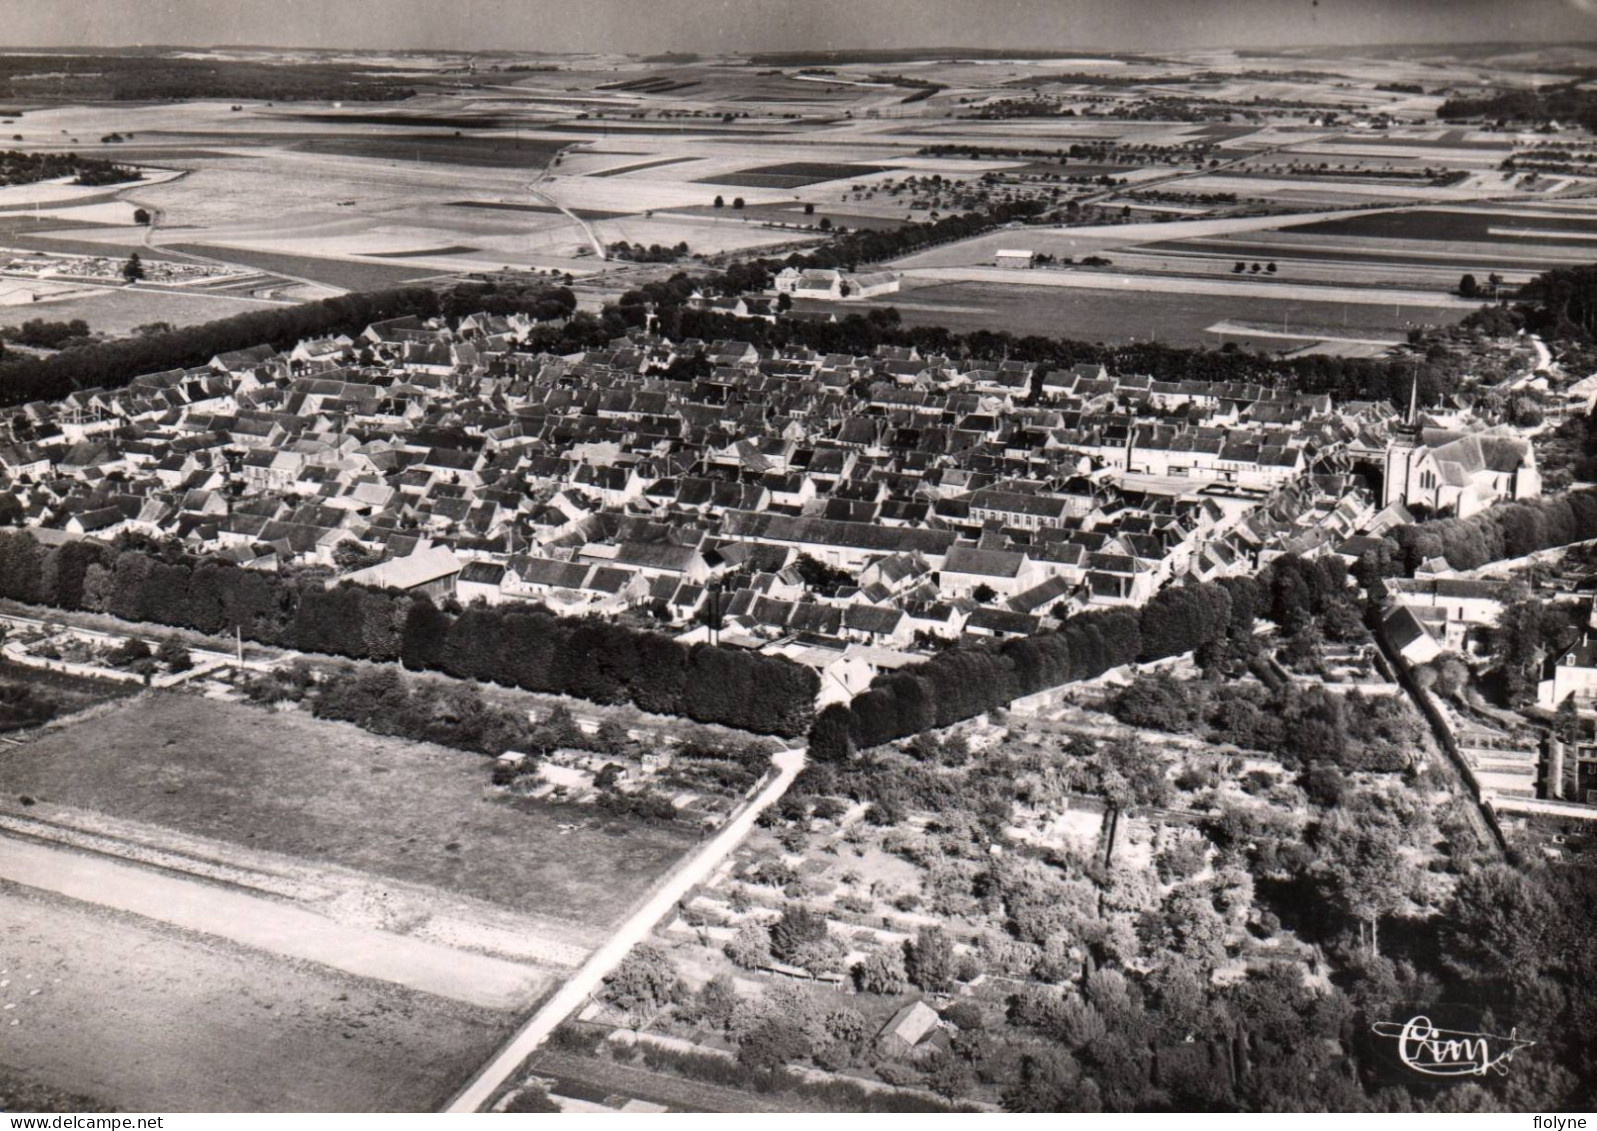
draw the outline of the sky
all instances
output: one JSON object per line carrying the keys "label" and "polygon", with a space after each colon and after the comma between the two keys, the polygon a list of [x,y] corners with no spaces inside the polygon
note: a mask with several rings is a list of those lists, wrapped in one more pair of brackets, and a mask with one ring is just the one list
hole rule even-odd
{"label": "sky", "polygon": [[0,0],[0,47],[254,44],[275,46],[651,53],[688,50],[703,53],[928,46],[1140,50],[1468,42],[1565,43],[1597,41],[1597,0],[927,0]]}

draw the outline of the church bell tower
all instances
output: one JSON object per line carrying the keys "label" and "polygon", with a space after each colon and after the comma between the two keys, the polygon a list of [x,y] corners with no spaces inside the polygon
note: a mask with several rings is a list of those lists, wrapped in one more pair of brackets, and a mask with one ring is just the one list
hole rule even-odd
{"label": "church bell tower", "polygon": [[1383,505],[1409,501],[1415,454],[1419,445],[1420,430],[1417,413],[1417,373],[1411,383],[1411,397],[1407,415],[1401,424],[1393,426],[1387,446],[1383,472]]}

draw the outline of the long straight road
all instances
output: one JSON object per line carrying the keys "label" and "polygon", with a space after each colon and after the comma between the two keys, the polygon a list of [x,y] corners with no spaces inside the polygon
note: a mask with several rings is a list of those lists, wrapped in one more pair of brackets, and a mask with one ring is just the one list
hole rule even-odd
{"label": "long straight road", "polygon": [[451,1113],[477,1112],[565,1018],[580,1008],[602,981],[695,884],[702,882],[749,833],[760,814],[783,796],[806,762],[804,749],[785,751],[772,757],[778,773],[733,820],[666,879],[647,901],[579,968],[567,983],[513,1035],[503,1048],[450,1103],[445,1110]]}

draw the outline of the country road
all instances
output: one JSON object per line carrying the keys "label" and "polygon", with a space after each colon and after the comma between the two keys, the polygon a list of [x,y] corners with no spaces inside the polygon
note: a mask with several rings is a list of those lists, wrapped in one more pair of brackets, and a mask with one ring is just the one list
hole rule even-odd
{"label": "country road", "polygon": [[[160,252],[165,255],[200,263],[221,266],[281,279],[309,287],[326,289],[338,294],[348,293],[347,289],[333,286],[300,276],[291,275],[278,271],[268,271],[222,258],[218,255],[205,255],[173,249],[156,242],[157,230],[164,217],[164,209],[146,201],[140,201],[125,191],[117,195],[126,202],[142,208],[150,215],[142,235],[142,245],[147,250]],[[283,305],[283,299],[254,299],[258,301]]]}
{"label": "country road", "polygon": [[543,190],[542,186],[550,177],[550,171],[556,162],[569,151],[587,143],[577,143],[564,147],[556,153],[526,188],[529,194],[560,212],[578,226],[590,244],[597,259],[601,261],[607,259],[605,248],[591,224],[585,219]]}
{"label": "country road", "polygon": [[761,813],[783,796],[806,763],[804,749],[786,750],[772,757],[779,773],[753,800],[711,840],[675,870],[643,905],[579,968],[559,991],[522,1026],[483,1069],[446,1107],[447,1113],[477,1112],[566,1017],[578,1010],[611,971],[695,885],[703,881],[748,834]]}

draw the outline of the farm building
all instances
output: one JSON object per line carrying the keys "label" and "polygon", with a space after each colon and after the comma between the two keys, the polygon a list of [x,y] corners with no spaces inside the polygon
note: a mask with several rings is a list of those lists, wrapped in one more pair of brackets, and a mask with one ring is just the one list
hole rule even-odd
{"label": "farm building", "polygon": [[1036,258],[1036,252],[1028,249],[998,249],[995,253],[994,260],[996,266],[1011,268],[1030,268],[1034,266]]}
{"label": "farm building", "polygon": [[787,293],[796,298],[835,300],[842,297],[842,273],[834,269],[819,269],[805,270],[789,267],[777,274],[773,283],[778,293]]}
{"label": "farm building", "polygon": [[453,595],[463,564],[446,545],[417,550],[406,557],[395,558],[330,581],[329,589],[346,580],[355,584],[414,592],[434,597]]}
{"label": "farm building", "polygon": [[900,276],[892,272],[875,272],[856,274],[846,274],[835,269],[800,270],[790,267],[777,274],[774,283],[777,293],[787,293],[796,298],[803,298],[834,301],[846,298],[866,298],[899,291]]}
{"label": "farm building", "polygon": [[868,298],[887,293],[896,293],[900,287],[900,276],[892,272],[873,272],[846,276],[845,283],[851,290],[847,297],[860,298]]}
{"label": "farm building", "polygon": [[882,1056],[894,1059],[919,1059],[932,1053],[938,1048],[946,1046],[947,1034],[942,1028],[938,1013],[923,1001],[916,1001],[898,1011],[880,1030],[876,1039],[877,1050]]}

